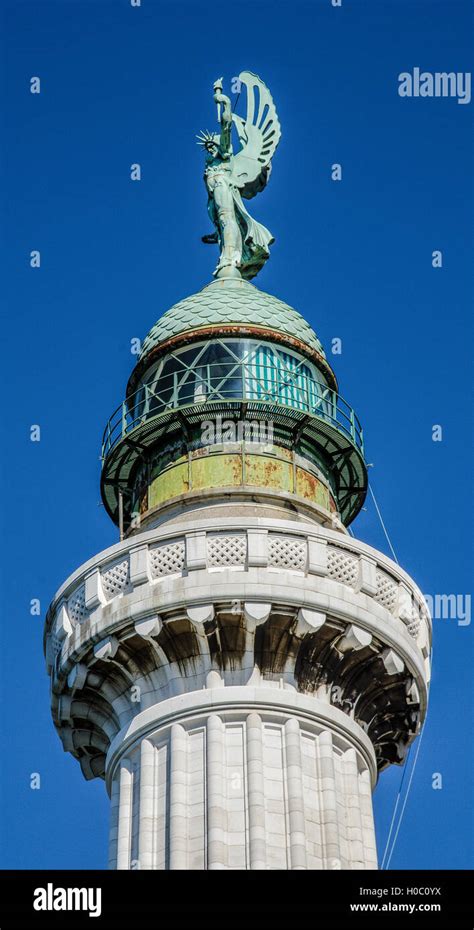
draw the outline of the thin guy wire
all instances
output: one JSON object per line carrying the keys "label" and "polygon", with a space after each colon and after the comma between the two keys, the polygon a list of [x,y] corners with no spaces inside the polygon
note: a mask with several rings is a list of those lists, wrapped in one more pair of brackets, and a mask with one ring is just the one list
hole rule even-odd
{"label": "thin guy wire", "polygon": [[399,562],[392,544],[388,533],[386,528],[378,505],[371,485],[369,483],[369,488],[375,507],[383,529],[386,538],[394,559],[398,565]]}

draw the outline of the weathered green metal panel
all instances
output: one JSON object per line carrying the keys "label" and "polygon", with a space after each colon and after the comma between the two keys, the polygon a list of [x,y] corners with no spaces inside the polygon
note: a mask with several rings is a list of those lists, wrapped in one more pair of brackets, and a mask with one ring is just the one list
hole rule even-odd
{"label": "weathered green metal panel", "polygon": [[208,488],[216,488],[228,486],[239,486],[242,482],[242,461],[239,453],[232,454],[223,454],[211,455],[193,460],[192,465],[192,484],[193,490]]}
{"label": "weathered green metal panel", "polygon": [[149,505],[150,509],[158,506],[167,500],[185,493],[189,490],[188,475],[188,465],[187,461],[169,468],[164,472],[153,480],[150,486],[149,493]]}
{"label": "weathered green metal panel", "polygon": [[249,485],[254,485],[267,488],[273,488],[286,491],[291,493],[292,487],[292,468],[291,464],[269,456],[259,455],[251,455],[247,454],[245,457],[245,483]]}
{"label": "weathered green metal panel", "polygon": [[328,489],[318,478],[297,466],[296,473],[296,493],[301,497],[309,499],[313,501],[328,510],[330,502],[330,494]]}
{"label": "weathered green metal panel", "polygon": [[[153,509],[170,499],[181,496],[189,491],[207,490],[245,485],[292,493],[316,503],[329,511],[337,509],[333,498],[327,486],[317,477],[301,467],[294,468],[290,451],[279,447],[278,458],[271,454],[245,452],[244,461],[241,452],[203,454],[203,450],[195,450],[189,463],[187,456],[181,458],[173,465],[169,465],[151,481],[148,496],[148,508],[146,504],[146,494],[142,499],[141,513],[148,509]],[[191,468],[191,481],[189,481],[189,472]]]}

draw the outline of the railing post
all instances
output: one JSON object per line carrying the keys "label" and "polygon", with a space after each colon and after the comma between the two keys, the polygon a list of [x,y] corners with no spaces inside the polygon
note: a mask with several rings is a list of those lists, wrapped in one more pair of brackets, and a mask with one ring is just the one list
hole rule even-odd
{"label": "railing post", "polygon": [[127,430],[126,411],[126,405],[125,401],[123,402],[122,403],[122,439],[125,435]]}
{"label": "railing post", "polygon": [[119,537],[121,543],[124,538],[124,521],[123,498],[123,494],[122,490],[119,490],[118,495],[118,504],[119,526]]}
{"label": "railing post", "polygon": [[[319,411],[322,416],[326,416],[326,409],[327,397],[331,394],[330,389],[327,387],[320,391],[318,390],[316,395],[317,399],[314,405],[313,412]],[[332,396],[330,402],[332,404]]]}
{"label": "railing post", "polygon": [[356,440],[355,427],[354,412],[353,408],[350,408],[350,416],[351,432],[351,436],[355,444],[357,445]]}
{"label": "railing post", "polygon": [[104,439],[102,446],[102,453],[101,455],[102,461],[102,465],[108,452],[111,444],[111,426],[110,424],[111,422],[109,418],[107,425],[106,433]]}

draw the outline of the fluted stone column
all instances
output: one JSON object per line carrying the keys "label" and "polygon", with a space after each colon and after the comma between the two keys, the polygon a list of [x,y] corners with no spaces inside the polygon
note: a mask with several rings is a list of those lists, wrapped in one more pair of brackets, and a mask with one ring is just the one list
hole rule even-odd
{"label": "fluted stone column", "polygon": [[224,778],[224,726],[219,716],[212,714],[207,721],[207,861],[209,870],[226,868],[226,808]]}
{"label": "fluted stone column", "polygon": [[249,835],[249,857],[251,870],[261,870],[266,868],[265,819],[263,766],[263,738],[261,717],[255,713],[251,713],[247,718],[246,732],[247,736],[248,807]]}
{"label": "fluted stone column", "polygon": [[186,732],[180,724],[175,724],[171,727],[170,738],[170,783],[169,787],[170,799],[170,828],[169,835],[170,851],[169,855],[170,869],[176,870],[185,869],[187,865],[187,817],[186,797],[187,793],[186,787],[187,773],[187,753]]}
{"label": "fluted stone column", "polygon": [[[201,692],[199,713],[187,716],[185,694],[166,702],[161,724],[158,707],[153,727],[153,707],[142,714],[149,731],[127,745],[125,758],[121,759],[119,744],[111,782],[112,812],[110,839],[110,865],[119,869],[270,869],[377,869],[371,793],[375,764],[367,738],[356,724],[349,722],[343,734],[340,726],[349,718],[315,698],[305,700],[305,707],[314,709],[314,721],[303,712],[301,697],[264,684],[254,689],[223,687]],[[242,707],[245,697],[253,697],[258,709]],[[174,708],[180,721],[166,722]],[[158,765],[158,753],[167,761]],[[213,699],[220,713],[213,712]]]}
{"label": "fluted stone column", "polygon": [[325,868],[330,869],[341,867],[341,848],[339,830],[336,784],[336,777],[332,735],[330,731],[326,730],[321,733],[318,739],[320,788],[321,796],[321,818],[323,826],[323,845],[325,857]]}
{"label": "fluted stone column", "polygon": [[351,748],[346,751],[343,758],[344,769],[345,799],[347,810],[347,837],[350,850],[351,868],[363,869],[365,860],[361,814],[361,800],[360,781],[355,750]]}
{"label": "fluted stone column", "polygon": [[117,838],[117,870],[130,870],[131,837],[132,825],[132,786],[133,776],[131,763],[129,759],[123,759],[120,764],[119,781],[118,837]]}
{"label": "fluted stone column", "polygon": [[299,723],[294,717],[285,723],[286,751],[286,774],[287,778],[290,843],[290,869],[307,869],[306,848],[304,799],[303,794],[303,770],[301,752],[301,739]]}
{"label": "fluted stone column", "polygon": [[365,859],[367,869],[378,869],[372,799],[372,791],[370,781],[370,775],[368,770],[363,770],[360,775],[359,779],[360,803]]}
{"label": "fluted stone column", "polygon": [[140,777],[138,855],[140,869],[151,870],[154,866],[153,859],[154,837],[155,828],[154,815],[155,769],[155,747],[149,740],[145,739],[141,742],[140,757]]}
{"label": "fluted stone column", "polygon": [[117,777],[112,781],[111,792],[110,821],[109,834],[109,844],[108,867],[111,871],[117,869],[118,826],[119,820],[119,805],[120,785],[119,778]]}

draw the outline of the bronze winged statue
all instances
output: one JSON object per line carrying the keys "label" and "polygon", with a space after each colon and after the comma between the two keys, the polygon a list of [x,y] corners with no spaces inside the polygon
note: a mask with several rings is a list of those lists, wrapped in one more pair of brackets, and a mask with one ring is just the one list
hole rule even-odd
{"label": "bronze winged statue", "polygon": [[[267,228],[253,219],[244,206],[243,199],[250,199],[264,189],[270,176],[272,158],[281,136],[281,129],[273,100],[268,89],[259,77],[245,70],[238,76],[239,86],[246,88],[247,108],[245,120],[232,111],[230,98],[223,94],[222,78],[214,83],[214,100],[217,104],[220,133],[201,132],[197,139],[206,151],[205,183],[208,193],[208,211],[216,232],[202,237],[205,243],[219,243],[220,257],[214,273],[215,277],[236,276],[251,279],[260,271],[269,256],[269,248],[275,239]],[[233,125],[241,148],[234,154],[232,140]]]}

